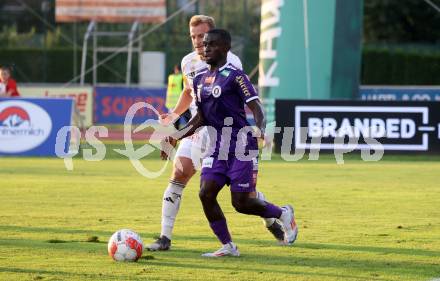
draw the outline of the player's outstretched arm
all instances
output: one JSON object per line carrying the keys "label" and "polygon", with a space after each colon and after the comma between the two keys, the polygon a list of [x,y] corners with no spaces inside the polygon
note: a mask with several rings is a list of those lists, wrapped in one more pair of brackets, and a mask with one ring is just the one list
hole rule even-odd
{"label": "player's outstretched arm", "polygon": [[183,139],[184,138],[190,136],[196,132],[196,130],[204,125],[204,119],[203,115],[200,110],[201,109],[198,109],[197,114],[181,129],[174,133],[171,137],[177,140]]}
{"label": "player's outstretched arm", "polygon": [[192,135],[199,128],[204,125],[204,119],[202,114],[199,109],[197,113],[182,129],[181,129],[161,141],[161,159],[165,160],[170,157],[170,153],[175,143],[179,140]]}
{"label": "player's outstretched arm", "polygon": [[266,124],[266,118],[265,116],[263,107],[259,99],[255,99],[247,103],[247,104],[251,111],[252,111],[256,124],[257,128],[259,129],[261,134],[260,137],[264,139]]}
{"label": "player's outstretched arm", "polygon": [[185,87],[182,92],[177,103],[175,108],[171,112],[162,114],[159,117],[159,123],[165,126],[168,126],[179,118],[180,114],[181,115],[189,108],[192,101],[191,90],[190,88]]}

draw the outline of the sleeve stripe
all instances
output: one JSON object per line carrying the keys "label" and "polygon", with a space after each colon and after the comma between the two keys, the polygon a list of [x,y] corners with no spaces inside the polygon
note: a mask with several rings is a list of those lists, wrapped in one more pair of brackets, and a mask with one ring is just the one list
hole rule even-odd
{"label": "sleeve stripe", "polygon": [[244,102],[248,103],[253,100],[258,99],[260,98],[258,96],[254,96],[249,98]]}
{"label": "sleeve stripe", "polygon": [[206,69],[205,71],[197,73],[194,77],[193,79],[194,79],[199,76],[206,73],[207,71]]}

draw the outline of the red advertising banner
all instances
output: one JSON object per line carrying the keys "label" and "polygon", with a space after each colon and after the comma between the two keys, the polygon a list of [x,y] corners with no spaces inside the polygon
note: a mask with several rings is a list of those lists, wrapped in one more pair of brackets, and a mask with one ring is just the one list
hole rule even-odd
{"label": "red advertising banner", "polygon": [[89,21],[94,20],[98,22],[131,22],[138,21],[144,23],[154,23],[164,21],[166,17],[166,0],[56,0],[56,22],[68,22]]}

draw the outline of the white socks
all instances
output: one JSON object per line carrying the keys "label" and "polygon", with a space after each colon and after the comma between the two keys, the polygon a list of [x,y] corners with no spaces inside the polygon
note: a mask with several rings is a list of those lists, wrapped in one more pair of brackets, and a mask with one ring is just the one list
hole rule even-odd
{"label": "white socks", "polygon": [[161,226],[162,224],[161,236],[166,236],[170,241],[172,237],[172,233],[176,217],[179,210],[180,206],[181,197],[183,192],[184,184],[174,181],[170,181],[170,182],[167,188],[164,192],[162,206],[162,217]]}
{"label": "white socks", "polygon": [[[266,227],[268,227],[272,226],[276,219],[274,218],[262,218],[264,223]],[[263,193],[258,191],[257,190],[256,198],[261,200],[265,201],[265,197]]]}
{"label": "white socks", "polygon": [[[174,226],[175,220],[180,207],[181,198],[185,185],[181,183],[174,181],[170,181],[169,185],[164,192],[162,206],[161,236],[166,236],[170,241],[172,237],[172,233]],[[276,219],[274,218],[263,218],[264,223],[266,227],[272,226]],[[256,197],[261,200],[265,200],[264,194],[258,191]]]}

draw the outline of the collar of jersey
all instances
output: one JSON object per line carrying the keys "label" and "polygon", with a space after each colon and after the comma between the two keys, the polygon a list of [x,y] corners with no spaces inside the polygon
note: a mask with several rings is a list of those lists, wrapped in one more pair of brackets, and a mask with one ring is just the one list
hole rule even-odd
{"label": "collar of jersey", "polygon": [[[225,69],[229,64],[229,62],[226,62],[223,66],[219,68],[215,71],[216,75]],[[210,68],[209,66],[208,68],[209,72],[212,73],[213,73]]]}
{"label": "collar of jersey", "polygon": [[220,72],[226,68],[229,64],[228,60],[223,66],[218,69],[218,72]]}

